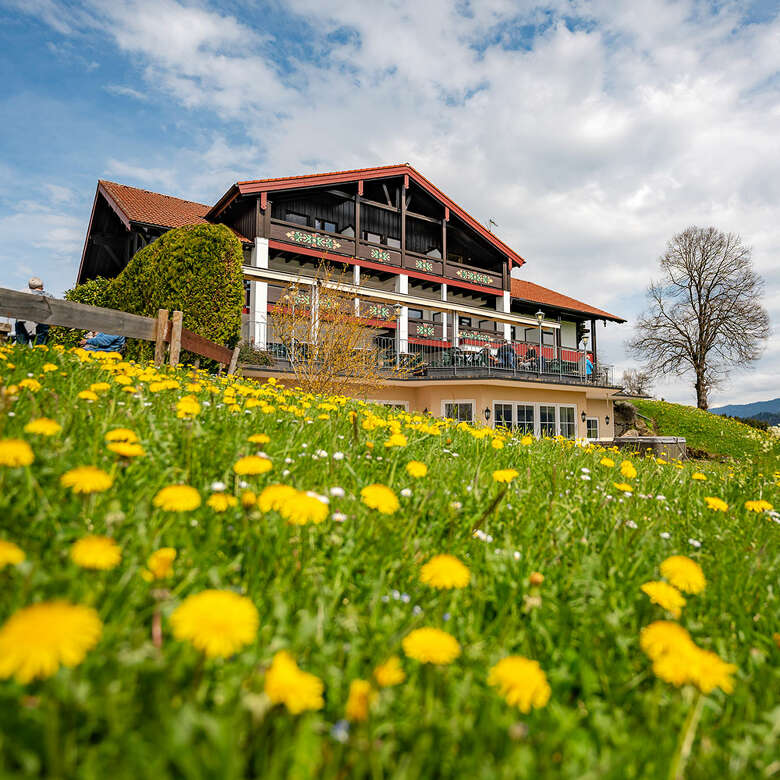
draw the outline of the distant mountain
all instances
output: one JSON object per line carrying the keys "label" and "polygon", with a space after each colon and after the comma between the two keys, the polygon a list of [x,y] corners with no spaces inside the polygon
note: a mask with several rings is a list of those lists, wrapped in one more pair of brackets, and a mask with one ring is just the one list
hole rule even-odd
{"label": "distant mountain", "polygon": [[[747,418],[768,419],[762,415],[766,413],[773,416],[780,415],[780,397],[775,399],[766,401],[743,404],[732,404],[710,409],[712,413],[720,415],[727,415],[742,418]],[[760,413],[763,417],[757,417]]]}

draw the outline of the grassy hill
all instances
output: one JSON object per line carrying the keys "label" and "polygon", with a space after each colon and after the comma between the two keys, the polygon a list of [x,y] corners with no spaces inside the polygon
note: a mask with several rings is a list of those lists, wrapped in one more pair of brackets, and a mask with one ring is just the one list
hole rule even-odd
{"label": "grassy hill", "polygon": [[685,437],[689,446],[713,455],[726,456],[736,459],[751,459],[758,467],[770,470],[777,469],[780,455],[780,439],[769,434],[735,420],[718,416],[694,407],[660,401],[632,399],[632,403],[642,415],[652,419],[657,433],[661,435],[677,435]]}
{"label": "grassy hill", "polygon": [[532,440],[337,398],[315,397],[269,384],[42,349],[0,349],[0,777],[260,777],[526,778],[666,777],[690,737],[687,777],[767,776],[777,768],[779,629],[780,515],[754,500],[780,504],[777,476],[760,475],[748,458],[737,459],[732,469],[631,458],[623,465],[617,453],[564,440]]}

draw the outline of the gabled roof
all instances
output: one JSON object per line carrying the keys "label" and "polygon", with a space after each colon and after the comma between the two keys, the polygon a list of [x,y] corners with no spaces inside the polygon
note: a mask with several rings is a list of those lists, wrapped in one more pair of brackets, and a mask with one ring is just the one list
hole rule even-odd
{"label": "gabled roof", "polygon": [[175,228],[193,224],[207,223],[206,215],[210,209],[207,205],[104,180],[99,180],[98,188],[128,229],[130,222],[138,222],[168,228]]}
{"label": "gabled roof", "polygon": [[240,181],[233,185],[208,213],[209,218],[215,218],[236,196],[260,193],[269,193],[291,189],[319,186],[326,186],[342,183],[399,176],[407,176],[428,192],[453,214],[455,214],[501,252],[508,256],[510,260],[519,266],[524,264],[525,260],[434,185],[408,163],[355,169],[342,171],[286,177]]}
{"label": "gabled roof", "polygon": [[575,313],[588,315],[592,318],[608,320],[620,323],[627,322],[624,319],[565,295],[531,282],[519,279],[511,278],[511,296],[516,299],[536,304],[549,306],[570,311]]}

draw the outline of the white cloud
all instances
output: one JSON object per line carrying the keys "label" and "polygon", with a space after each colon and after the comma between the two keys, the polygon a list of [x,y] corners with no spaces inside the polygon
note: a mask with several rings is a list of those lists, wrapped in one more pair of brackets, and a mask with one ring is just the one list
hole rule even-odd
{"label": "white cloud", "polygon": [[[545,5],[507,0],[477,0],[467,5],[442,0],[379,2],[293,0],[272,9],[290,15],[288,27],[300,30],[313,56],[302,60],[284,38],[274,39],[260,13],[219,11],[205,2],[189,5],[171,0],[119,0],[108,4],[90,0],[86,16],[137,66],[146,96],[177,101],[185,123],[204,110],[226,121],[226,131],[203,136],[198,148],[183,150],[165,168],[148,166],[146,160],[109,161],[110,170],[147,186],[189,191],[194,199],[215,199],[234,179],[302,173],[315,164],[320,170],[409,161],[483,222],[495,218],[500,236],[528,260],[524,276],[632,319],[642,307],[642,295],[668,238],[692,223],[740,232],[755,249],[754,262],[775,287],[767,301],[773,321],[780,321],[775,265],[780,247],[780,157],[776,149],[780,130],[780,18],[756,25],[742,18],[741,4],[653,0],[638,8],[619,0],[553,0]],[[780,354],[772,348],[753,370],[719,391],[718,402],[764,398],[780,370]],[[622,346],[631,325],[599,330],[601,349],[620,366],[627,365]],[[689,386],[673,380],[665,397],[691,401]],[[55,2],[41,1],[34,11],[50,22]],[[535,37],[520,40],[522,25],[539,25]],[[242,140],[233,142],[227,122],[241,128]],[[581,20],[573,30],[563,17]]]}

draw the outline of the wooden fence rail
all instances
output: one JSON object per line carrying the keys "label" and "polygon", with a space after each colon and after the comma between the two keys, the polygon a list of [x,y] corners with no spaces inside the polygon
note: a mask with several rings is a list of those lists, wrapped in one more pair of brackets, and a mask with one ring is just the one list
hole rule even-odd
{"label": "wooden fence rail", "polygon": [[168,310],[159,310],[156,318],[141,316],[115,310],[67,301],[29,293],[0,288],[0,316],[77,329],[94,331],[155,342],[155,363],[160,366],[165,360],[165,346],[170,343],[170,365],[178,364],[182,349],[216,361],[228,367],[228,373],[234,373],[237,364],[239,348],[231,349],[215,343],[187,329],[182,327],[182,312],[174,311],[169,321]]}

